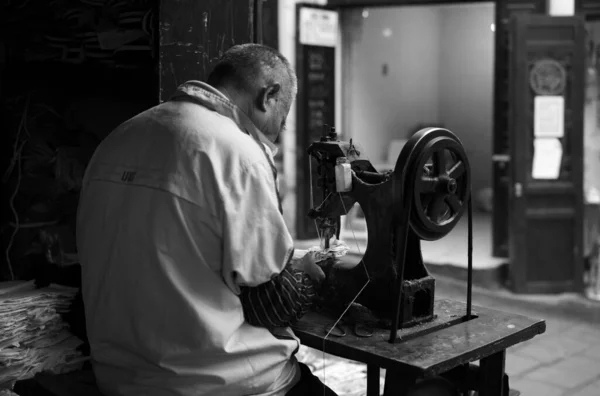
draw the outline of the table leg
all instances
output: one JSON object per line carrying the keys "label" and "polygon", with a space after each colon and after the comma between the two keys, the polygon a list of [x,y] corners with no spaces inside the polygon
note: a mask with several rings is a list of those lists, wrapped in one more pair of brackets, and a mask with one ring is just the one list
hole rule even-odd
{"label": "table leg", "polygon": [[506,351],[503,350],[480,360],[480,372],[478,384],[478,396],[504,396],[505,394],[504,384],[505,361]]}
{"label": "table leg", "polygon": [[367,364],[367,389],[366,396],[380,396],[380,370],[379,366],[371,364]]}
{"label": "table leg", "polygon": [[407,375],[401,372],[396,372],[391,369],[387,369],[386,372],[384,388],[384,396],[405,396],[410,389],[416,384],[416,378],[412,376]]}

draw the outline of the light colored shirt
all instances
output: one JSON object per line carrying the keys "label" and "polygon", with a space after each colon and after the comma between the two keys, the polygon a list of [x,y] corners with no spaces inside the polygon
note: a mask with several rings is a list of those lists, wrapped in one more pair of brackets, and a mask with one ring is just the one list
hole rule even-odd
{"label": "light colored shirt", "polygon": [[77,240],[82,272],[82,288],[93,367],[100,390],[107,395],[189,396],[212,395],[283,395],[299,380],[300,372],[295,356],[300,343],[289,328],[271,330],[252,326],[245,322],[239,295],[241,286],[255,286],[265,283],[282,271],[293,253],[293,242],[280,211],[273,162],[274,147],[238,108],[216,89],[199,82],[188,82],[180,87],[173,99],[146,111],[122,124],[99,145],[86,170],[78,211]]}

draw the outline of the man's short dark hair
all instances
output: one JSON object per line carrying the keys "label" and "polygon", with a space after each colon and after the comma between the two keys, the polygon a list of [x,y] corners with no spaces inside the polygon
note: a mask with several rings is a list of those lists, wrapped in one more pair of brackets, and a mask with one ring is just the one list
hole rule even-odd
{"label": "man's short dark hair", "polygon": [[262,78],[265,78],[267,83],[272,83],[281,78],[286,78],[291,88],[289,94],[292,98],[296,95],[297,87],[297,82],[295,73],[289,62],[283,55],[273,48],[259,44],[240,44],[232,47],[225,52],[215,65],[208,78],[207,83],[215,87],[231,84],[237,89],[255,92],[261,87],[257,86]]}

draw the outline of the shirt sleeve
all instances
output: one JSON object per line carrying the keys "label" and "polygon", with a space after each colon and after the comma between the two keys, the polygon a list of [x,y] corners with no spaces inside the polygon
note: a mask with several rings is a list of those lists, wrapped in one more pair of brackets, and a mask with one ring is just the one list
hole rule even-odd
{"label": "shirt sleeve", "polygon": [[266,283],[256,287],[243,287],[240,295],[245,319],[250,325],[270,328],[275,327],[288,327],[298,320],[310,309],[317,294],[313,283],[306,274],[288,265],[279,276]]}
{"label": "shirt sleeve", "polygon": [[270,281],[274,277],[279,275],[290,261],[293,254],[293,241],[279,208],[279,202],[273,173],[261,161],[249,167],[228,184],[227,193],[222,197],[224,206],[223,215],[223,259],[222,276],[232,291],[239,295],[243,286],[254,287]]}

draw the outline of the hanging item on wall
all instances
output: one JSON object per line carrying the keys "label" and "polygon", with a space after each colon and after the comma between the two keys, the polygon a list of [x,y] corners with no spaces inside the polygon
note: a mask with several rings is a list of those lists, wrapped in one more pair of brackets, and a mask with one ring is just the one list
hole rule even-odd
{"label": "hanging item on wall", "polygon": [[562,160],[563,149],[562,144],[559,139],[555,138],[542,137],[542,138],[534,138],[534,148],[532,174],[533,179],[555,180],[559,178]]}
{"label": "hanging item on wall", "polygon": [[530,85],[532,90],[538,95],[562,95],[566,87],[567,72],[563,65],[558,61],[551,59],[541,59],[536,61],[530,71]]}
{"label": "hanging item on wall", "polygon": [[337,41],[338,25],[338,14],[336,11],[317,8],[304,7],[300,9],[299,16],[300,33],[299,38],[300,43],[304,45],[335,47]]}
{"label": "hanging item on wall", "polygon": [[534,100],[534,137],[551,137],[560,138],[564,137],[564,120],[565,104],[564,97],[560,96],[536,96]]}

